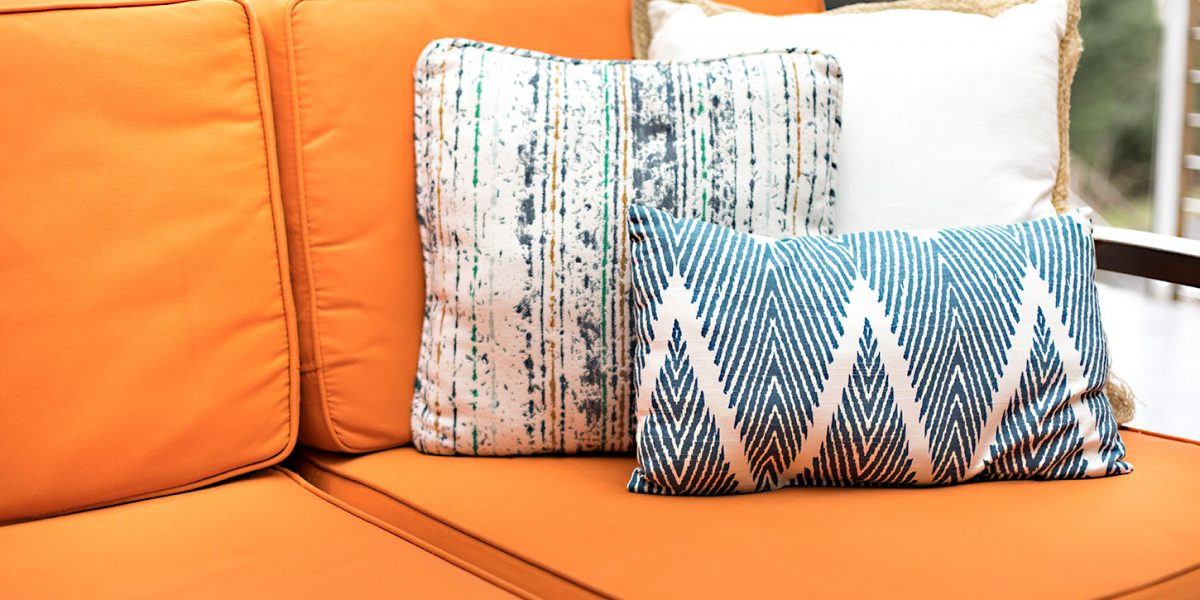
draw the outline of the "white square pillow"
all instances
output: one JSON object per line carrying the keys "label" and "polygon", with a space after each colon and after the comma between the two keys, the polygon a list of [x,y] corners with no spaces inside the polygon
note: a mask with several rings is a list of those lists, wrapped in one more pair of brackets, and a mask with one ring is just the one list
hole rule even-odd
{"label": "white square pillow", "polygon": [[709,15],[695,4],[655,0],[648,5],[653,38],[648,52],[651,59],[694,59],[797,46],[819,49],[838,58],[844,70],[844,109],[835,223],[838,232],[901,228],[932,228],[1019,222],[1054,214],[1055,179],[1061,179],[1056,200],[1065,207],[1065,173],[1059,174],[1060,45],[1069,28],[1068,0],[1039,0],[1014,6],[993,16],[936,10],[893,9],[861,14],[816,14],[769,16],[735,11]]}

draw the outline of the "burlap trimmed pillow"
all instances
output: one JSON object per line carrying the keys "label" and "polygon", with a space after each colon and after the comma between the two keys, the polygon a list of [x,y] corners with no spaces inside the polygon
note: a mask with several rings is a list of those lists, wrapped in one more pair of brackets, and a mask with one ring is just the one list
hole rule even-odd
{"label": "burlap trimmed pillow", "polygon": [[[1069,177],[1069,122],[1071,86],[1083,47],[1078,25],[1081,15],[1080,0],[1067,0],[1066,32],[1060,43],[1058,99],[1059,165],[1053,192],[1053,203],[1057,212],[1062,213],[1068,209]],[[863,3],[844,6],[827,12],[826,15],[861,14],[893,10],[936,10],[985,15],[993,18],[1015,6],[1030,3],[1036,0],[897,0],[892,2]],[[646,58],[654,31],[649,22],[648,11],[649,0],[634,0],[632,23],[635,58]],[[706,14],[713,15],[730,12],[746,12],[741,8],[708,0],[677,0],[682,4],[698,5]]]}

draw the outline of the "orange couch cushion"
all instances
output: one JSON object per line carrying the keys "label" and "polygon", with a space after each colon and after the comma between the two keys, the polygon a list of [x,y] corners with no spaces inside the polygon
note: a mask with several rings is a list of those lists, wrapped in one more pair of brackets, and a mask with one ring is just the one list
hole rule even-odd
{"label": "orange couch cushion", "polygon": [[566,3],[556,0],[421,0],[253,0],[262,20],[269,51],[284,192],[300,328],[303,397],[301,437],[305,444],[329,450],[362,452],[410,442],[410,407],[421,334],[424,299],[423,267],[416,219],[413,152],[413,66],[422,47],[439,37],[464,37],[583,58],[630,58],[629,0],[590,0]]}
{"label": "orange couch cushion", "polygon": [[288,472],[272,468],[203,490],[72,515],[0,527],[0,589],[6,597],[21,598],[195,598],[430,597],[511,597],[506,592],[344,509]]}
{"label": "orange couch cushion", "polygon": [[797,14],[811,12],[822,12],[824,8],[824,0],[729,0],[718,3],[724,5],[737,7],[750,12],[778,15]]}
{"label": "orange couch cushion", "polygon": [[406,447],[356,458],[307,451],[296,465],[303,477],[339,498],[497,575],[526,582],[570,582],[577,595],[601,594],[622,597],[745,597],[795,595],[819,597],[1089,597],[1154,588],[1200,594],[1200,445],[1125,430],[1123,435],[1138,470],[1129,476],[1097,480],[994,482],[925,489],[791,488],[767,494],[718,497],[662,497],[631,494],[623,487],[636,461],[630,457],[531,457],[510,459],[426,456]]}
{"label": "orange couch cushion", "polygon": [[0,228],[0,523],[188,489],[281,460],[295,443],[297,392],[294,328],[279,196],[263,46],[246,6],[234,0],[84,2],[73,4],[21,0],[0,7]]}

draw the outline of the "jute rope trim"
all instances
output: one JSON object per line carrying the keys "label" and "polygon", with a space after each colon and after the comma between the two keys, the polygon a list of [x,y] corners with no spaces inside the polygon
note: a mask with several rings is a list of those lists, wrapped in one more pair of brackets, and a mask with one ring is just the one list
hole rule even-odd
{"label": "jute rope trim", "polygon": [[[1052,193],[1052,204],[1060,215],[1069,209],[1069,136],[1071,87],[1083,48],[1078,26],[1081,15],[1080,0],[1069,0],[1066,30],[1059,49],[1059,73],[1057,97],[1059,151],[1059,161]],[[868,3],[849,5],[830,11],[825,14],[860,14],[901,9],[950,11],[994,17],[1015,6],[1036,0],[896,0],[891,2]],[[1115,374],[1110,373],[1105,388],[1118,423],[1126,423],[1133,419],[1135,411],[1135,397],[1131,389]],[[651,36],[647,0],[633,0],[631,25],[635,59],[647,59]],[[709,16],[730,12],[747,12],[742,8],[708,0],[672,0],[698,6]]]}

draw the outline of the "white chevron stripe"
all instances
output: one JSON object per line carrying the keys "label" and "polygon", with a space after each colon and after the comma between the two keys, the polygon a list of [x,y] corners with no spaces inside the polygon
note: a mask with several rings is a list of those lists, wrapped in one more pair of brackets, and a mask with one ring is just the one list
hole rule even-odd
{"label": "white chevron stripe", "polygon": [[[990,453],[1005,413],[1018,386],[1033,347],[1038,308],[1042,308],[1044,314],[1053,315],[1053,297],[1050,298],[1049,308],[1042,306],[1046,300],[1035,291],[1038,285],[1045,286],[1035,269],[1026,269],[1022,282],[1022,293],[1014,335],[1010,338],[1012,343],[1006,355],[1006,363],[996,385],[996,391],[993,395],[993,404],[987,419],[981,430],[969,465],[963,476],[963,480],[969,480],[982,472],[991,458]],[[1055,339],[1056,346],[1060,340]]]}
{"label": "white chevron stripe", "polygon": [[[890,327],[891,319],[865,280],[857,279],[851,292],[842,336],[838,341],[830,377],[815,409],[813,422],[798,455],[785,471],[780,481],[790,480],[807,470],[827,439],[829,427],[840,404],[849,381],[864,323],[870,321],[874,327],[879,348],[905,428],[912,471],[917,484],[934,484],[928,438],[920,421],[920,410],[903,355],[903,348]],[[1072,391],[1071,405],[1082,437],[1088,476],[1104,476],[1106,465],[1100,453],[1101,440],[1095,419],[1081,395],[1090,386],[1082,370],[1082,360],[1055,304],[1052,292],[1032,267],[1024,275],[1022,285],[1024,290],[1012,346],[1008,351],[1006,368],[997,383],[997,392],[963,480],[974,478],[985,468],[1001,422],[1032,350],[1037,311],[1040,307],[1046,317],[1051,334],[1063,360],[1068,389]]]}
{"label": "white chevron stripe", "polygon": [[792,480],[809,468],[827,439],[829,428],[841,402],[853,371],[859,341],[867,321],[872,323],[884,368],[887,373],[905,429],[909,456],[912,460],[911,469],[917,483],[932,483],[932,462],[927,440],[920,419],[920,408],[915,390],[911,384],[899,339],[891,330],[891,319],[866,280],[859,278],[853,284],[847,305],[847,316],[843,321],[844,331],[837,344],[831,367],[831,375],[819,398],[812,425],[797,457],[786,470],[782,481]]}
{"label": "white chevron stripe", "polygon": [[929,442],[920,418],[920,406],[917,400],[917,393],[912,383],[907,364],[904,360],[904,350],[897,335],[891,329],[892,318],[887,314],[885,305],[879,302],[877,293],[862,279],[856,281],[851,297],[861,296],[861,300],[851,303],[851,312],[861,314],[863,319],[869,319],[872,323],[884,367],[888,375],[905,429],[909,456],[912,461],[911,469],[917,484],[932,482],[933,474],[932,455],[929,448]]}
{"label": "white chevron stripe", "polygon": [[[880,352],[905,429],[912,474],[917,484],[934,484],[929,441],[920,420],[920,408],[897,335],[891,331],[891,319],[866,280],[857,279],[851,291],[843,331],[836,346],[829,377],[814,409],[813,420],[799,452],[781,475],[781,483],[794,479],[810,467],[828,438],[828,431],[848,386],[864,324],[869,321],[874,327]],[[1107,466],[1100,452],[1101,442],[1096,420],[1081,394],[1090,386],[1083,372],[1082,361],[1049,288],[1033,268],[1027,270],[1022,281],[1023,293],[1013,340],[1004,370],[997,382],[995,400],[975,447],[963,481],[977,476],[986,468],[999,427],[1032,350],[1037,311],[1041,309],[1046,316],[1047,327],[1062,358],[1073,410],[1083,442],[1087,476],[1103,476]],[[666,278],[658,319],[650,325],[654,335],[640,379],[638,397],[639,437],[642,418],[650,412],[649,401],[668,354],[667,347],[675,315],[685,316],[679,320],[681,332],[694,362],[696,381],[705,398],[706,410],[716,419],[724,453],[738,482],[738,491],[755,491],[755,485],[725,389],[714,369],[703,366],[718,364],[701,332],[696,307],[682,279],[677,275]]]}
{"label": "white chevron stripe", "polygon": [[705,367],[717,364],[715,356],[700,331],[701,322],[693,316],[698,312],[691,300],[692,292],[687,289],[682,278],[676,274],[666,277],[658,318],[649,325],[654,337],[646,353],[646,361],[640,376],[640,384],[637,393],[638,439],[642,439],[644,418],[650,411],[651,397],[668,354],[667,347],[676,315],[680,315],[679,323],[682,339],[687,343],[689,356],[693,361],[696,383],[703,395],[706,409],[715,419],[719,430],[720,442],[731,472],[736,478],[739,492],[755,491],[755,483],[735,423],[735,414],[729,405],[729,399],[715,369]]}
{"label": "white chevron stripe", "polygon": [[1051,337],[1062,360],[1067,389],[1071,392],[1070,406],[1076,418],[1079,434],[1083,440],[1083,456],[1087,466],[1085,472],[1088,477],[1103,476],[1106,472],[1106,462],[1100,453],[1101,441],[1099,430],[1094,416],[1082,397],[1084,391],[1090,387],[1083,370],[1083,358],[1077,349],[1067,327],[1063,325],[1062,313],[1055,305],[1054,295],[1035,269],[1028,267],[1022,280],[1023,288],[1016,332],[1012,338],[1014,342],[1007,355],[1007,363],[997,386],[996,401],[978,440],[969,469],[964,475],[964,479],[975,477],[986,467],[986,461],[990,460],[990,450],[995,441],[999,425],[1015,391],[1032,349],[1038,308],[1043,311]]}

